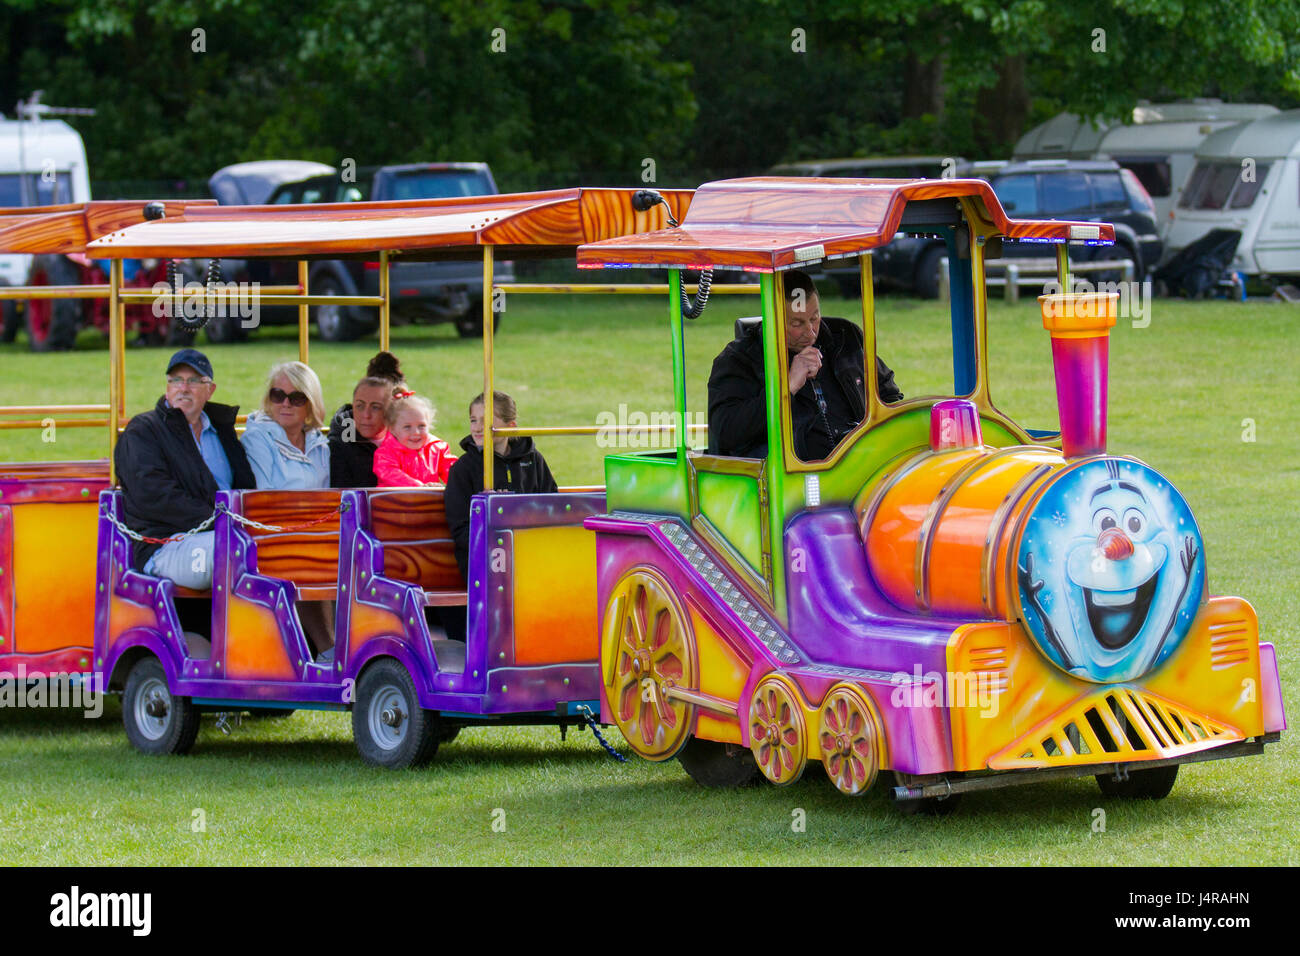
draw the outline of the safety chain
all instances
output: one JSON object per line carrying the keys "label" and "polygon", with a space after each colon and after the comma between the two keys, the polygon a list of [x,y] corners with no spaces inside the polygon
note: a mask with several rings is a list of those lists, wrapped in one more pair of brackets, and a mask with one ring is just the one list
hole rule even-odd
{"label": "safety chain", "polygon": [[341,501],[338,506],[314,519],[300,524],[281,526],[265,524],[231,511],[222,504],[216,505],[216,511],[223,513],[236,522],[244,526],[274,533],[281,533],[305,530],[320,524],[328,520],[336,514],[341,514],[349,510],[351,504],[346,501]]}
{"label": "safety chain", "polygon": [[617,751],[605,738],[600,731],[591,709],[586,705],[579,705],[576,710],[585,727],[590,728],[596,739],[610,756],[621,763],[627,763],[627,757]]}
{"label": "safety chain", "polygon": [[106,513],[105,516],[112,525],[133,540],[153,544],[163,544],[180,541],[186,538],[205,531],[209,529],[215,520],[215,514],[210,516],[199,525],[188,531],[163,538],[158,538],[146,536],[131,529],[110,513]]}
{"label": "safety chain", "polygon": [[224,513],[239,524],[265,531],[275,533],[293,532],[313,527],[349,510],[349,502],[341,501],[339,506],[310,521],[301,524],[282,526],[265,524],[243,516],[231,511],[222,504],[217,505],[214,513],[193,529],[164,538],[149,537],[133,530],[109,512],[104,515],[112,525],[133,540],[153,544],[163,544],[180,541],[209,529],[215,520],[216,512]]}

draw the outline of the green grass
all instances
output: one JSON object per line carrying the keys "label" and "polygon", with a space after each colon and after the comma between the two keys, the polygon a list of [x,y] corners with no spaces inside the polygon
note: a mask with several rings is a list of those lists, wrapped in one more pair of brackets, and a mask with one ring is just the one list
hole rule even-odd
{"label": "green grass", "polygon": [[[258,864],[299,863],[525,863],[1246,864],[1300,863],[1300,765],[1292,732],[1264,756],[1186,766],[1171,797],[1157,803],[1104,802],[1091,778],[967,795],[955,817],[903,818],[878,790],[857,801],[839,796],[815,765],[798,784],[725,793],[697,788],[675,764],[613,763],[584,731],[561,743],[554,729],[494,728],[463,732],[426,770],[396,773],[367,769],[354,754],[347,715],[319,713],[245,723],[227,738],[207,719],[193,755],[155,760],[135,754],[124,741],[117,704],[111,701],[101,721],[48,712],[0,710],[0,863]],[[1286,305],[1158,302],[1148,329],[1121,321],[1112,338],[1109,448],[1143,458],[1178,484],[1202,525],[1212,592],[1245,595],[1258,610],[1263,637],[1278,645],[1285,698],[1295,707],[1300,669],[1295,544],[1300,538],[1300,455],[1298,311]],[[661,299],[511,297],[499,337],[499,385],[516,395],[525,424],[592,424],[600,411],[670,409],[669,350]],[[1025,424],[1048,427],[1056,422],[1048,341],[1032,303],[1011,306],[991,302],[992,393],[999,406]],[[443,327],[396,329],[393,343],[415,387],[439,404],[438,434],[454,442],[466,433],[464,405],[481,388],[479,349]],[[0,347],[0,404],[105,401],[108,357],[101,337],[84,332],[75,354],[29,356],[22,342]],[[880,303],[882,350],[909,396],[942,389],[950,374],[946,315],[936,305],[889,297]],[[219,379],[218,399],[250,405],[270,363],[297,355],[293,329],[264,330],[253,343],[209,348]],[[709,362],[729,336],[733,317],[753,310],[754,300],[717,299],[686,335],[691,408],[702,410]],[[0,460],[96,457],[106,453],[102,430],[61,429],[52,445],[33,433],[0,432]],[[372,341],[344,346],[313,345],[312,362],[324,381],[331,409],[344,400],[375,346]],[[545,441],[543,449],[562,483],[600,481],[600,452],[589,439]],[[138,411],[157,399],[166,352],[135,350],[128,357],[129,410]],[[857,304],[826,299],[824,312],[849,316]],[[792,831],[793,810],[806,811],[806,833]],[[1106,832],[1092,832],[1096,807],[1106,809]],[[204,810],[206,832],[192,832],[193,810]],[[493,831],[493,810],[504,809],[505,832]],[[1254,420],[1254,442],[1243,441],[1243,419]]]}

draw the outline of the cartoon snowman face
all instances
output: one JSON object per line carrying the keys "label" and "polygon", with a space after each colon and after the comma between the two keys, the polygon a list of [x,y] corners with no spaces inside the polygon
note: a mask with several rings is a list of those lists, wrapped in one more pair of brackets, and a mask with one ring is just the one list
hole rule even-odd
{"label": "cartoon snowman face", "polygon": [[1132,680],[1165,660],[1184,635],[1203,593],[1204,575],[1199,533],[1184,500],[1164,479],[1140,463],[1109,459],[1063,472],[1040,502],[1027,526],[1020,550],[1021,603],[1027,625],[1047,655],[1073,675],[1096,682]]}

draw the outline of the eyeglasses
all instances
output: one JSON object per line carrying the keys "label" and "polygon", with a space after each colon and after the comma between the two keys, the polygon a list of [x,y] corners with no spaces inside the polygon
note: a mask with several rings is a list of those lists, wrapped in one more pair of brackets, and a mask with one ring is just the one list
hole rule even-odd
{"label": "eyeglasses", "polygon": [[301,391],[295,391],[287,393],[278,388],[271,388],[267,394],[272,404],[281,404],[287,399],[292,406],[297,407],[305,406],[308,402],[308,397]]}
{"label": "eyeglasses", "polygon": [[211,384],[212,380],[205,378],[200,378],[173,376],[168,376],[166,380],[169,386],[195,388]]}

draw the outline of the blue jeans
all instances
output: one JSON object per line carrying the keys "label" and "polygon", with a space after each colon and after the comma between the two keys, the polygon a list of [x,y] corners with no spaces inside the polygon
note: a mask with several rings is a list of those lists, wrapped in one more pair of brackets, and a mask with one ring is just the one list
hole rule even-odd
{"label": "blue jeans", "polygon": [[212,580],[215,537],[214,531],[206,531],[183,539],[165,544],[151,556],[144,569],[145,573],[169,579],[181,586],[197,590],[210,589]]}

